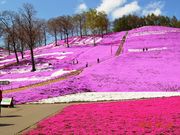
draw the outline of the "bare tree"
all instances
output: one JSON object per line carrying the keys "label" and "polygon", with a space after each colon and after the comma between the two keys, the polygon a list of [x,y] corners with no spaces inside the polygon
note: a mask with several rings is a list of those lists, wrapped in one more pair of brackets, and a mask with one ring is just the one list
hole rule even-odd
{"label": "bare tree", "polygon": [[59,27],[64,34],[65,36],[65,40],[67,44],[67,47],[69,47],[69,42],[68,41],[69,35],[73,28],[72,19],[72,17],[70,16],[61,16],[57,18],[57,23]]}
{"label": "bare tree", "polygon": [[6,49],[8,50],[8,53],[10,56],[11,52],[10,40],[7,34],[5,38],[4,36],[4,41]]}
{"label": "bare tree", "polygon": [[22,19],[21,23],[19,23],[20,25],[23,29],[25,33],[26,38],[26,42],[30,50],[31,56],[32,67],[32,71],[36,71],[35,65],[34,54],[33,50],[35,46],[38,41],[38,30],[39,24],[38,26],[38,21],[35,17],[36,12],[34,8],[31,4],[26,3],[25,5],[24,3],[22,10],[21,8],[20,12]]}
{"label": "bare tree", "polygon": [[16,18],[16,25],[15,29],[16,27],[16,32],[18,40],[19,41],[17,41],[19,46],[18,47],[19,50],[21,54],[22,59],[24,59],[24,49],[26,49],[27,48],[26,43],[26,34],[22,26],[21,25],[19,18],[20,20],[20,16],[17,15]]}
{"label": "bare tree", "polygon": [[43,20],[40,21],[42,25],[41,30],[42,28],[42,30],[44,42],[45,45],[47,45],[47,21]]}
{"label": "bare tree", "polygon": [[76,24],[77,30],[77,34],[79,31],[81,39],[83,35],[83,14],[78,14],[74,16],[74,24]]}
{"label": "bare tree", "polygon": [[55,44],[57,47],[57,37],[58,29],[57,20],[53,18],[54,19],[50,19],[47,24],[48,28],[48,32],[52,35],[54,36],[55,40]]}
{"label": "bare tree", "polygon": [[15,19],[16,13],[11,11],[5,11],[1,13],[0,18],[1,24],[4,25],[4,30],[3,28],[4,36],[7,37],[8,37],[8,46],[11,43],[13,46],[13,48],[15,55],[17,63],[19,63],[19,60],[16,48],[17,36],[17,34],[15,28]]}

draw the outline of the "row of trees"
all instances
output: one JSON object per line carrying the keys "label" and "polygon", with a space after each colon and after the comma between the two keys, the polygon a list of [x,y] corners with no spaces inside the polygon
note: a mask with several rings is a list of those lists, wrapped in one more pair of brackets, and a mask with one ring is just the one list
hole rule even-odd
{"label": "row of trees", "polygon": [[49,33],[54,36],[55,40],[55,44],[57,45],[57,39],[58,35],[61,39],[64,39],[67,45],[68,48],[69,46],[68,39],[69,35],[74,36],[74,35],[82,37],[83,35],[87,35],[86,36],[90,34],[93,35],[94,39],[94,45],[95,43],[95,35],[100,34],[103,38],[104,33],[107,33],[109,26],[109,21],[107,16],[108,15],[103,12],[98,12],[97,10],[93,9],[92,9],[87,12],[85,12],[71,16],[61,16],[48,20],[47,24]]}
{"label": "row of trees", "polygon": [[95,35],[99,34],[103,37],[104,33],[107,33],[109,25],[109,21],[106,14],[103,12],[99,12],[94,9],[92,9],[87,12],[85,12],[71,16],[61,16],[54,18],[50,19],[47,21],[40,19],[36,17],[36,12],[33,6],[32,5],[27,3],[28,4],[23,4],[23,6],[19,11],[19,12],[10,11],[6,11],[0,12],[0,37],[3,36],[4,40],[7,50],[9,50],[9,55],[12,50],[15,54],[17,63],[18,65],[20,61],[18,56],[18,52],[22,53],[21,54],[22,59],[24,59],[24,51],[26,50],[30,50],[31,55],[32,67],[32,71],[36,70],[35,66],[34,53],[33,49],[38,46],[45,44],[46,46],[47,39],[47,35],[49,34],[53,36],[54,36],[55,41],[55,45],[59,45],[58,44],[57,42],[58,38],[63,39],[69,48],[69,44],[68,40],[69,36],[80,36],[92,34],[94,38],[94,46],[95,44]]}
{"label": "row of trees", "polygon": [[162,26],[175,27],[180,28],[180,22],[174,15],[172,18],[167,16],[163,16],[161,15],[157,16],[153,14],[150,14],[150,15],[142,17],[136,16],[137,15],[132,15],[124,16],[121,18],[116,19],[113,23],[113,31],[117,32],[118,31],[130,30],[131,29],[140,27],[145,26]]}

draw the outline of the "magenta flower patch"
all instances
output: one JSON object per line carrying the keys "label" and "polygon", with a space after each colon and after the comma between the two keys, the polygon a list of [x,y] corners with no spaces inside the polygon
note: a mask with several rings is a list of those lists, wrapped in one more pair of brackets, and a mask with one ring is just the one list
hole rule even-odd
{"label": "magenta flower patch", "polygon": [[180,134],[180,117],[179,119],[180,111],[180,97],[172,97],[170,98],[165,98],[142,100],[132,101],[128,101],[105,103],[96,103],[75,105],[67,107],[63,111],[56,115],[40,122],[35,129],[32,130],[25,134],[29,135],[42,134],[64,134],[68,135],[73,134],[176,134],[176,135]]}

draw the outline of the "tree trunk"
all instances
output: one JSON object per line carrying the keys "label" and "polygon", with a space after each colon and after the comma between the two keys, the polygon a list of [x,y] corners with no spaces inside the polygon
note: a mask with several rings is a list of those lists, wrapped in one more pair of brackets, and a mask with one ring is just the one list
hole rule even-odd
{"label": "tree trunk", "polygon": [[31,56],[32,66],[32,71],[31,69],[32,72],[36,71],[35,64],[34,55],[33,51],[33,47],[30,47]]}
{"label": "tree trunk", "polygon": [[47,45],[46,32],[44,29],[44,41],[45,47]]}
{"label": "tree trunk", "polygon": [[73,29],[71,33],[72,35],[73,36],[74,36],[74,32]]}
{"label": "tree trunk", "polygon": [[20,51],[22,59],[24,59],[24,43],[23,39],[20,39],[20,48],[21,50]]}
{"label": "tree trunk", "polygon": [[10,45],[8,40],[7,45],[8,49],[8,53],[10,56]]}
{"label": "tree trunk", "polygon": [[56,31],[54,32],[55,36],[55,46],[57,46],[57,32]]}
{"label": "tree trunk", "polygon": [[68,37],[68,33],[66,33],[67,39],[67,46],[69,49],[69,44]]}
{"label": "tree trunk", "polygon": [[24,59],[24,55],[22,50],[21,52],[21,56],[23,60]]}
{"label": "tree trunk", "polygon": [[66,34],[64,31],[63,35],[64,33],[64,43],[68,42],[67,41]]}
{"label": "tree trunk", "polygon": [[76,29],[76,36],[80,35],[79,34],[79,31],[77,27]]}
{"label": "tree trunk", "polygon": [[103,31],[101,31],[101,36],[103,39],[104,36]]}
{"label": "tree trunk", "polygon": [[17,55],[16,45],[14,41],[13,42],[13,46],[16,59],[16,60],[19,65],[18,53]]}
{"label": "tree trunk", "polygon": [[39,42],[38,40],[39,44],[39,48],[41,45],[41,40],[39,36]]}
{"label": "tree trunk", "polygon": [[95,35],[95,33],[93,36],[94,46],[96,46]]}
{"label": "tree trunk", "polygon": [[63,38],[63,36],[61,32],[60,35],[61,41]]}
{"label": "tree trunk", "polygon": [[82,34],[83,36],[82,31],[82,24],[80,20],[80,35],[82,39]]}

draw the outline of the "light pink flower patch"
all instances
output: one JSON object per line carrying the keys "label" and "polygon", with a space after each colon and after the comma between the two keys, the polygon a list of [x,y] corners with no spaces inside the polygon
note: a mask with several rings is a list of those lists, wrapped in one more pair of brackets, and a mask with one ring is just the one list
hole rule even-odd
{"label": "light pink flower patch", "polygon": [[90,135],[99,134],[139,134],[173,134],[177,135],[180,134],[180,97],[173,97],[169,98],[164,98],[143,100],[129,101],[116,102],[106,103],[98,103],[75,105],[66,108],[58,114],[39,123],[36,128],[24,134],[30,135],[41,134],[67,134],[65,135],[74,134],[86,134]]}

